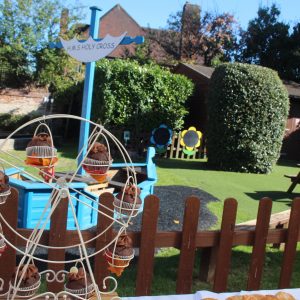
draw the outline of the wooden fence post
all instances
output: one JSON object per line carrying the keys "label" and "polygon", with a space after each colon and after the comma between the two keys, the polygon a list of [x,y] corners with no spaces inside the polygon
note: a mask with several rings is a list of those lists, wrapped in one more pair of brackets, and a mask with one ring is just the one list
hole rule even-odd
{"label": "wooden fence post", "polygon": [[[61,247],[65,246],[65,242],[67,233],[67,223],[68,205],[69,205],[68,201],[72,201],[72,199],[64,198],[60,198],[58,203],[56,207],[51,216],[50,230],[49,235],[49,246],[57,247]],[[54,249],[48,248],[48,260],[59,261],[65,261],[65,249]],[[53,282],[47,282],[48,291],[56,293],[61,292],[64,288],[64,283],[59,282],[55,281]],[[48,268],[56,272],[60,271],[65,269],[65,263],[49,263]]]}
{"label": "wooden fence post", "polygon": [[177,136],[177,139],[176,152],[175,158],[179,158],[180,145],[181,133],[180,131]]}
{"label": "wooden fence post", "polygon": [[269,198],[264,198],[260,200],[255,231],[255,235],[254,242],[251,259],[250,267],[248,275],[247,290],[258,290],[260,287],[260,285],[262,274],[265,257],[265,251],[271,214],[272,206],[272,200]]}
{"label": "wooden fence post", "polygon": [[[96,240],[96,245],[95,250],[96,252],[106,247],[108,243],[112,241],[113,237],[113,228],[112,223],[114,223],[113,217],[114,215],[114,209],[113,205],[114,197],[111,193],[104,193],[99,197],[99,201],[102,205],[98,207],[100,211],[111,217],[109,218],[102,214],[98,213],[97,229],[96,234],[100,236]],[[94,256],[94,274],[95,280],[101,292],[103,285],[103,279],[109,275],[110,273],[107,268],[108,268],[108,264],[104,256],[103,257],[103,251]],[[107,285],[107,289],[109,288]]]}
{"label": "wooden fence post", "polygon": [[178,271],[176,287],[176,294],[186,294],[191,292],[192,284],[192,278],[195,258],[196,242],[196,238],[198,226],[199,213],[200,207],[200,202],[197,197],[191,196],[186,199],[182,235],[180,253],[180,257]]}
{"label": "wooden fence post", "polygon": [[145,200],[142,219],[141,236],[140,249],[139,254],[137,274],[136,285],[136,296],[140,296],[151,295],[151,289],[152,283],[154,262],[155,246],[155,237],[157,229],[158,216],[159,212],[159,198],[153,195],[148,195]]}
{"label": "wooden fence post", "polygon": [[294,261],[295,261],[297,244],[299,232],[300,224],[300,198],[295,198],[292,203],[292,205],[289,223],[286,242],[285,247],[281,269],[279,284],[279,288],[289,288],[292,274]]}
{"label": "wooden fence post", "polygon": [[222,292],[226,291],[228,277],[231,259],[232,246],[234,234],[236,217],[237,207],[237,200],[230,198],[225,200],[224,205],[220,235],[220,239],[217,252],[216,263],[215,278],[214,280],[213,291],[218,292]]}
{"label": "wooden fence post", "polygon": [[[16,264],[16,250],[7,245],[8,247],[2,255],[0,259],[1,268],[0,269],[0,276],[4,281],[4,289],[0,293],[1,294],[9,290],[9,282],[15,270]],[[4,217],[11,227],[16,230],[17,226],[18,214],[18,192],[15,188],[11,188],[11,193],[7,199],[5,204],[0,205],[0,212]],[[16,246],[16,236],[6,225],[1,222],[4,236],[10,243]]]}

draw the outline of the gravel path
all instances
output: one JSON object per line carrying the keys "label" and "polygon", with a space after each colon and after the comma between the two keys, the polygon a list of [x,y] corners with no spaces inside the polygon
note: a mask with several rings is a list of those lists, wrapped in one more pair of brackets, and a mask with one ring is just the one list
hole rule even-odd
{"label": "gravel path", "polygon": [[[158,230],[163,231],[180,231],[182,228],[183,217],[184,211],[184,204],[185,200],[188,196],[192,195],[196,196],[201,199],[200,215],[199,217],[200,221],[198,224],[198,228],[203,230],[209,228],[216,223],[217,219],[207,208],[207,203],[214,201],[220,201],[210,194],[198,188],[189,187],[183,186],[173,185],[171,186],[157,186],[154,190],[154,194],[159,197],[160,201],[160,208],[158,224]],[[142,213],[131,219],[132,225],[127,229],[130,231],[139,231],[141,226]]]}
{"label": "gravel path", "polygon": [[[158,231],[181,231],[183,222],[184,206],[185,199],[189,196],[194,195],[201,199],[200,214],[199,218],[198,229],[207,229],[216,223],[217,219],[215,215],[210,212],[207,207],[207,203],[214,201],[221,201],[208,193],[200,189],[191,187],[174,185],[170,186],[156,186],[154,194],[160,198],[160,206],[158,224]],[[139,231],[141,227],[142,214],[139,215],[131,219],[131,224],[127,231]],[[41,255],[46,255],[47,251],[38,247],[35,253]],[[78,255],[77,249],[69,249],[67,252],[74,255]],[[93,252],[93,249],[88,249],[89,254]],[[96,227],[92,227],[90,230],[94,231]]]}

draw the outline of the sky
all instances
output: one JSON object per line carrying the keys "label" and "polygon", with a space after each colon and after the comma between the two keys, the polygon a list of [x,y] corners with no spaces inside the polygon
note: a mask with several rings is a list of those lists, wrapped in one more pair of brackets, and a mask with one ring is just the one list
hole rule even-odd
{"label": "sky", "polygon": [[[70,4],[82,7],[82,12],[87,16],[82,20],[86,23],[90,23],[90,6],[96,6],[102,9],[101,15],[105,13],[115,5],[119,4],[136,20],[138,24],[145,27],[149,26],[152,28],[165,28],[166,26],[169,15],[181,10],[186,1],[187,0],[102,0],[67,0]],[[200,5],[202,11],[205,11],[221,13],[228,12],[233,14],[243,29],[246,29],[249,21],[257,16],[257,11],[260,6],[269,6],[273,3],[277,4],[281,12],[280,20],[290,23],[291,25],[300,22],[300,0],[189,0],[190,3]]]}

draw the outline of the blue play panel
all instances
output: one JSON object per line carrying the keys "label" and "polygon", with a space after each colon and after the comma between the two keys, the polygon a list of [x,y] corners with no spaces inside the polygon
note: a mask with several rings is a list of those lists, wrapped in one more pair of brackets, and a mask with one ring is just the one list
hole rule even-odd
{"label": "blue play panel", "polygon": [[[18,228],[27,228],[32,229],[36,227],[47,203],[51,195],[52,189],[47,184],[41,183],[32,178],[20,170],[13,168],[4,170],[10,178],[10,185],[18,190],[19,194],[18,223]],[[76,201],[73,197],[72,199],[76,212],[76,216],[81,230],[95,226],[97,222],[97,211],[90,208],[96,206],[96,203],[86,197],[87,196],[97,201],[98,196],[92,192],[88,191],[88,184],[83,182],[73,182],[68,184],[70,188],[69,190],[70,194],[82,202]],[[145,169],[142,177],[137,172],[137,181],[141,191],[141,195],[140,196],[143,203],[145,197],[150,194],[153,194],[154,186],[157,180],[156,169],[155,165],[152,160],[155,154],[155,149],[151,147],[148,150],[147,159],[145,163],[133,163],[132,165],[138,170]],[[70,207],[69,206],[67,221],[67,230],[76,230],[73,214]],[[124,163],[112,164],[112,169],[124,170],[126,166]],[[49,207],[44,216],[43,223],[44,223],[50,210]],[[45,229],[50,229],[50,220],[47,220]],[[143,208],[143,204],[141,205],[141,212]],[[72,188],[80,192],[73,191]],[[87,203],[90,207],[83,203]]]}

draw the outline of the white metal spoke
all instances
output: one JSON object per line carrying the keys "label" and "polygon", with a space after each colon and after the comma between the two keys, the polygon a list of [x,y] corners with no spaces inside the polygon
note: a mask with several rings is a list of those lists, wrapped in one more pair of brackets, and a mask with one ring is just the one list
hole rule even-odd
{"label": "white metal spoke", "polygon": [[[122,167],[126,170],[126,178],[122,184],[126,187],[132,184],[137,185],[136,172],[131,159],[125,148],[118,139],[101,125],[77,116],[62,114],[55,114],[37,118],[22,125],[8,136],[0,145],[0,154],[6,155],[0,157],[0,161],[14,168],[21,174],[32,179],[36,183],[41,183],[45,185],[45,189],[49,189],[50,195],[43,208],[39,212],[38,220],[34,228],[30,233],[29,237],[24,236],[15,228],[8,223],[4,215],[0,213],[0,221],[17,237],[27,243],[24,250],[10,241],[0,232],[0,237],[12,248],[23,256],[17,269],[20,273],[20,277],[11,282],[10,289],[5,295],[9,300],[19,296],[18,290],[26,271],[26,266],[35,261],[57,264],[73,263],[82,267],[85,273],[90,275],[97,299],[101,299],[101,294],[109,294],[115,291],[117,287],[117,281],[110,275],[103,280],[103,288],[106,289],[106,280],[112,280],[113,284],[112,290],[101,293],[96,283],[91,266],[90,259],[105,251],[109,247],[113,246],[113,256],[115,252],[117,240],[126,230],[129,225],[130,219],[136,215],[134,208],[125,215],[116,209],[112,209],[101,203],[101,196],[93,197],[86,193],[85,188],[76,187],[75,183],[81,179],[76,177],[77,173],[86,161],[90,151],[98,140],[105,143],[110,159],[111,157],[111,142],[119,153],[123,163]],[[51,149],[54,149],[53,136],[47,121],[56,119],[70,119],[87,122],[94,127],[82,148],[78,150],[76,161],[78,162],[75,172],[68,170],[60,178],[46,172],[45,168],[55,166],[54,155],[56,156],[56,149],[49,153],[45,152],[41,157],[51,156],[50,166],[43,166],[27,165],[31,168],[25,170],[21,167],[26,163],[13,153],[4,149],[5,143],[18,132],[30,125],[37,124],[34,132],[34,136],[38,135],[41,127],[45,127],[51,140]],[[76,244],[72,241],[68,246],[44,245],[39,243],[54,212],[58,207],[60,201],[68,201],[68,207],[76,229],[72,231],[78,238]],[[92,215],[97,214],[110,220],[109,224],[100,232],[95,232],[90,238],[85,240],[80,228],[81,224],[78,220],[77,211],[77,205],[86,207]],[[51,260],[35,255],[38,247],[46,249],[66,250],[76,248],[79,255],[76,259]],[[109,242],[101,248],[89,254],[87,250],[87,245],[94,243],[97,238],[107,233],[116,224],[118,230]],[[66,290],[58,293],[45,292],[39,295],[33,295],[30,299],[38,299],[42,297],[55,300],[71,296],[77,299],[86,299],[89,293],[86,288],[85,295],[73,295]],[[67,271],[61,270],[57,272],[46,270],[38,274],[46,276],[46,282],[64,282]],[[138,195],[136,189],[133,208],[136,204]],[[80,162],[78,161],[84,150],[88,149]],[[119,203],[123,206],[124,189]],[[38,170],[41,177],[34,174],[33,170]],[[48,175],[50,182],[46,181],[43,175]],[[4,281],[0,277],[0,288]],[[106,168],[110,168],[111,161]],[[15,166],[16,162],[22,166]],[[25,266],[21,271],[21,265]],[[112,299],[119,299],[117,296]]]}

